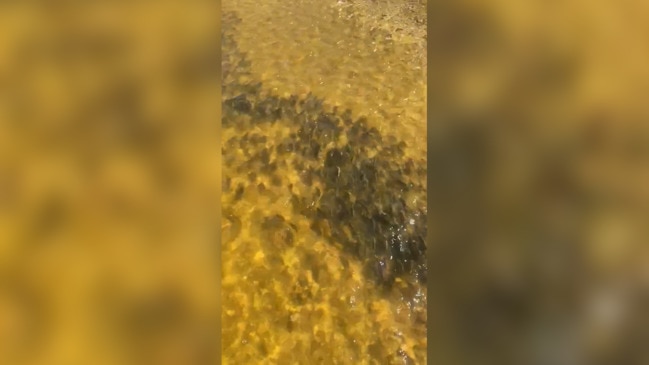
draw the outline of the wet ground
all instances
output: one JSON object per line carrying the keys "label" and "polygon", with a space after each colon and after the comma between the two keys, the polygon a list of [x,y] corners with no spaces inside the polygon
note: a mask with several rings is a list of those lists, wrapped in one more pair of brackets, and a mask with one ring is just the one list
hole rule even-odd
{"label": "wet ground", "polygon": [[223,363],[426,364],[426,231],[425,58],[421,40],[413,42],[413,31],[404,36],[371,25],[372,18],[355,15],[352,5],[333,2],[264,2],[230,1],[223,4],[222,33],[223,120],[222,129],[223,188],[223,247]]}

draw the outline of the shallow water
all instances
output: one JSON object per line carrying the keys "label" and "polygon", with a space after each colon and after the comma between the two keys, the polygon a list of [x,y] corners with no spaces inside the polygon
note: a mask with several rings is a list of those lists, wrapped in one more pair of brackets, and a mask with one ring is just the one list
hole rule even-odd
{"label": "shallow water", "polygon": [[425,84],[425,43],[372,25],[373,18],[353,13],[355,7],[329,1],[273,1],[261,3],[240,0],[223,2],[222,34],[223,110],[222,140],[223,166],[223,231],[222,235],[223,363],[299,363],[426,364],[426,253]]}

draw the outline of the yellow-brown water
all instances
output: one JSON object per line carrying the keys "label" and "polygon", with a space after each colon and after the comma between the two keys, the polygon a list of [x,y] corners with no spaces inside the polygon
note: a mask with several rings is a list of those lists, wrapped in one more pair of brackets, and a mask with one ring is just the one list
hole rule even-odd
{"label": "yellow-brown water", "polygon": [[[383,29],[383,22],[369,19],[349,8],[334,1],[269,1],[262,4],[252,1],[223,1],[222,8],[224,12],[235,11],[242,21],[237,30],[236,39],[242,51],[246,53],[251,64],[253,80],[265,83],[264,87],[280,96],[295,94],[304,95],[310,92],[343,109],[348,108],[358,115],[365,115],[382,132],[407,142],[409,154],[424,158],[426,150],[426,75],[425,34],[418,33],[419,38],[397,32],[389,32]],[[425,8],[419,6],[419,16],[425,18]]]}
{"label": "yellow-brown water", "polygon": [[[296,183],[307,175],[275,174],[250,177],[257,184],[234,202],[243,172],[232,171],[223,227],[213,224],[220,198],[215,130],[218,119],[218,8],[213,2],[117,1],[4,1],[0,7],[0,364],[202,364],[218,362],[218,263],[214,244],[224,228],[225,255],[237,255],[224,271],[224,360],[236,363],[318,362],[324,352],[328,362],[362,363],[364,359],[423,362],[418,310],[395,312],[404,301],[394,295],[416,296],[397,285],[382,295],[359,269],[361,261],[345,253],[325,233],[338,227],[316,226],[282,204],[284,183],[300,196],[321,188],[316,180],[308,190]],[[444,71],[433,87],[434,117],[466,112],[459,121],[478,131],[464,141],[473,146],[497,136],[489,171],[493,179],[474,181],[460,198],[449,195],[455,210],[435,208],[435,229],[449,227],[465,234],[470,244],[442,243],[434,255],[435,303],[431,354],[442,364],[490,364],[569,363],[626,365],[647,363],[647,172],[647,2],[630,0],[564,1],[471,1],[433,2],[433,71]],[[223,7],[239,13],[239,46],[249,53],[251,75],[285,94],[314,92],[334,105],[347,106],[385,134],[409,142],[420,132],[409,123],[383,123],[397,115],[413,122],[424,108],[419,90],[406,102],[405,84],[417,84],[417,47],[421,48],[417,30],[402,31],[411,10],[388,11],[397,1],[340,1],[330,13],[324,3],[307,2],[256,4],[230,1]],[[271,143],[277,124],[259,124],[248,149]],[[477,231],[475,207],[489,212],[490,231]],[[423,143],[410,143],[398,157],[421,155]],[[249,123],[246,116],[230,114],[231,122]],[[385,60],[384,77],[375,81],[377,67]],[[300,56],[301,49],[316,49],[317,55]],[[234,148],[231,162],[246,160]],[[442,139],[430,144],[453,151]],[[230,129],[223,142],[241,136]],[[339,48],[326,42],[330,39],[344,40]],[[376,45],[389,32],[392,42]],[[286,314],[271,322],[267,313]],[[280,62],[290,56],[295,68]],[[332,77],[319,81],[322,69]],[[450,34],[452,42],[437,43]]]}
{"label": "yellow-brown water", "polygon": [[[337,229],[326,220],[311,219],[301,213],[299,200],[306,196],[305,205],[317,206],[322,196],[309,200],[313,193],[330,191],[323,174],[308,172],[321,170],[327,154],[335,148],[363,148],[360,142],[349,140],[346,134],[322,145],[319,159],[310,160],[297,153],[279,154],[284,143],[298,142],[298,117],[284,113],[277,122],[257,122],[244,102],[238,107],[243,114],[224,111],[223,142],[223,282],[223,360],[225,364],[349,364],[426,363],[426,288],[407,278],[399,278],[390,290],[383,290],[364,270],[365,261],[350,253],[345,235],[332,235]],[[267,1],[228,0],[223,2],[223,32],[233,42],[224,42],[224,100],[248,94],[243,88],[228,85],[261,83],[257,105],[272,97],[307,99],[314,97],[324,100],[323,111],[350,109],[353,120],[365,116],[368,130],[374,127],[384,139],[405,142],[390,163],[405,166],[408,158],[425,172],[426,134],[426,94],[425,41],[418,32],[391,33],[368,13],[360,13],[350,4],[332,1]],[[409,206],[425,209],[425,195],[413,193]],[[425,176],[413,176],[412,184],[425,187]],[[381,161],[380,148],[366,154]],[[385,194],[389,187],[376,190]],[[418,15],[426,17],[421,6]],[[265,174],[264,166],[273,167]],[[308,103],[299,110],[309,110]]]}

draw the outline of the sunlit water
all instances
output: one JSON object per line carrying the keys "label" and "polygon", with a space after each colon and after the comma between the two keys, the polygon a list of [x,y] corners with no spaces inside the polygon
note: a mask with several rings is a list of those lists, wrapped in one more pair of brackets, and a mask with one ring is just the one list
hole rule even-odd
{"label": "sunlit water", "polygon": [[222,235],[223,361],[227,364],[271,363],[286,364],[352,364],[426,363],[426,167],[426,99],[425,40],[391,32],[372,21],[379,18],[355,13],[354,7],[332,1],[259,1],[223,1],[222,35],[223,109],[222,143],[223,163],[223,231]]}

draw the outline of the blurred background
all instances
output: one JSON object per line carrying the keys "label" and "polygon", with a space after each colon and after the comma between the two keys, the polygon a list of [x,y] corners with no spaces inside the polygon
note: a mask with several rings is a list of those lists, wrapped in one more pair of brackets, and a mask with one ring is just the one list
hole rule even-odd
{"label": "blurred background", "polygon": [[429,1],[429,126],[428,131],[429,251],[429,355],[433,364],[527,364],[552,365],[649,364],[649,302],[648,204],[649,200],[649,129],[647,103],[649,68],[645,65],[649,55],[649,4],[641,1],[464,1]]}
{"label": "blurred background", "polygon": [[80,365],[85,364],[206,364],[218,361],[219,326],[218,297],[219,259],[217,255],[219,187],[218,142],[219,95],[218,4],[201,1],[75,2],[10,1],[0,3],[0,364]]}

